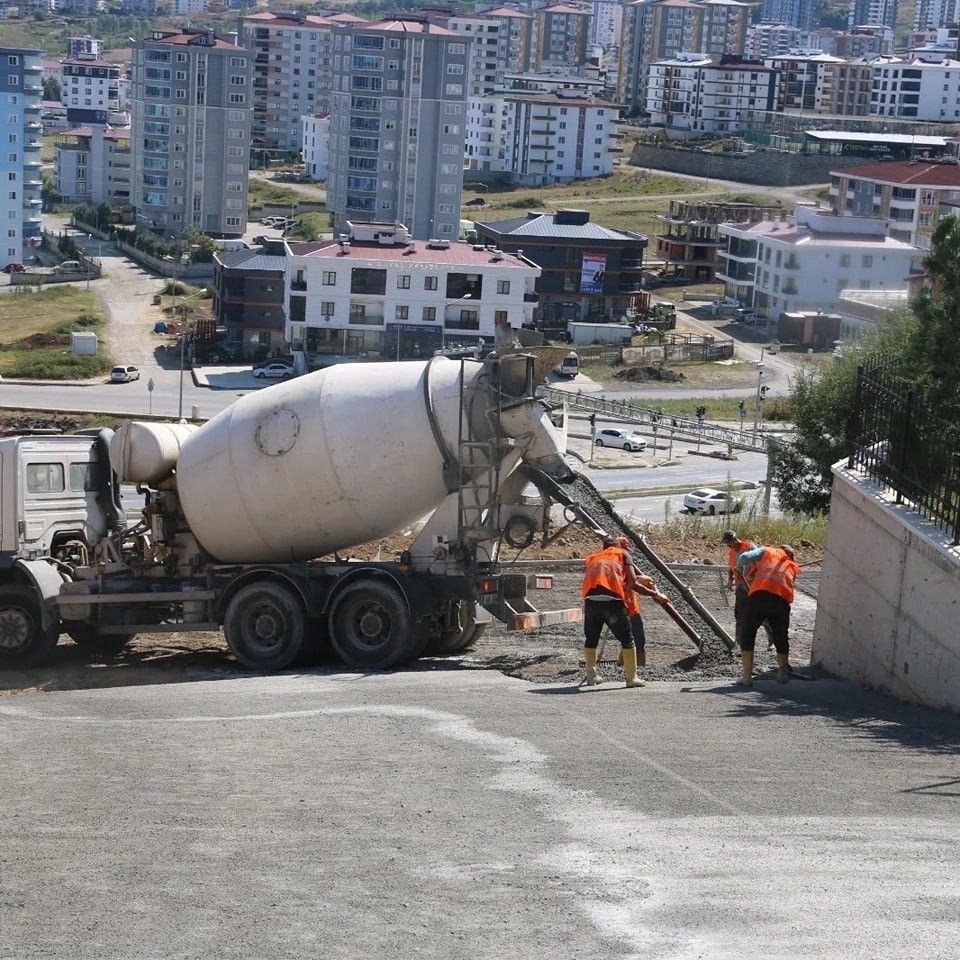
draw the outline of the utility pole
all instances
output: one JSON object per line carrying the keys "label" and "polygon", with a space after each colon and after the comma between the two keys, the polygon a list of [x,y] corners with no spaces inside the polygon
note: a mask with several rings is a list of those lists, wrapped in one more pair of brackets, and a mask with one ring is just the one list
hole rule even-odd
{"label": "utility pole", "polygon": [[760,418],[761,392],[761,386],[764,366],[762,361],[757,361],[757,367],[758,377],[756,391],[754,424],[753,429],[755,433],[758,431]]}

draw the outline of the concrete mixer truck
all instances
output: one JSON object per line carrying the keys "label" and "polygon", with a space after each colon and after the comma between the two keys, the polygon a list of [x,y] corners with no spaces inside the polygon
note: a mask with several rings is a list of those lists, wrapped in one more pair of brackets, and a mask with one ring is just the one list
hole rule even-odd
{"label": "concrete mixer truck", "polygon": [[[424,362],[355,364],[333,367],[248,394],[202,426],[129,421],[117,428],[60,436],[20,436],[0,440],[0,666],[22,669],[47,660],[62,634],[100,654],[117,653],[135,634],[221,629],[235,659],[250,669],[280,670],[302,660],[316,643],[326,643],[352,668],[388,668],[428,652],[451,652],[468,646],[495,616],[514,630],[579,619],[579,609],[540,613],[526,599],[526,576],[503,572],[497,560],[503,544],[522,549],[549,530],[550,492],[572,476],[564,457],[565,434],[533,392],[556,358],[519,354],[480,361],[436,357]],[[416,534],[400,556],[374,561],[351,559],[349,549],[408,529]],[[130,511],[120,495],[134,486],[143,509]]]}

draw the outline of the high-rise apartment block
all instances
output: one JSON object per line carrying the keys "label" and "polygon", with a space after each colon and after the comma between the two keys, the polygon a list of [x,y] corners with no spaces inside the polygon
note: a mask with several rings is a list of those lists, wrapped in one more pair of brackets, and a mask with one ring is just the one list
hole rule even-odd
{"label": "high-rise apartment block", "polygon": [[318,16],[263,12],[243,17],[240,22],[241,43],[254,52],[252,104],[253,108],[252,129],[255,157],[258,151],[264,154],[296,152],[302,145],[301,117],[325,113],[329,110],[331,30],[335,21]]}
{"label": "high-rise apartment block", "polygon": [[533,48],[531,68],[534,72],[552,74],[575,75],[586,65],[590,41],[590,15],[588,11],[560,3],[533,9]]}
{"label": "high-rise apartment block", "polygon": [[507,8],[496,8],[492,10],[469,14],[459,14],[440,21],[441,25],[462,36],[471,38],[468,96],[479,96],[505,86],[507,74],[521,74],[529,71],[532,33],[532,18],[527,14]]}
{"label": "high-rise apartment block", "polygon": [[139,225],[167,235],[177,236],[189,225],[210,234],[241,235],[246,225],[252,77],[250,52],[207,31],[182,30],[159,30],[134,45],[132,97],[132,173],[131,200]]}
{"label": "high-rise apartment block", "polygon": [[459,232],[470,41],[430,21],[415,19],[398,19],[341,25],[333,29],[333,81],[327,202],[337,232],[348,233],[347,221],[401,222],[415,239],[455,239]]}
{"label": "high-rise apartment block", "polygon": [[768,22],[785,24],[804,30],[810,30],[816,27],[820,4],[812,0],[763,0],[761,11],[761,19]]}
{"label": "high-rise apartment block", "polygon": [[6,148],[0,155],[0,221],[4,226],[0,241],[0,265],[23,261],[33,247],[38,246],[41,229],[41,179],[42,128],[41,119],[42,87],[42,51],[22,48],[0,47],[0,135]]}
{"label": "high-rise apartment block", "polygon": [[636,0],[625,7],[618,88],[618,100],[632,116],[645,110],[650,66],[654,62],[673,58],[682,53],[700,53],[711,59],[718,59],[725,54],[741,55],[744,49],[750,6],[737,0]]}

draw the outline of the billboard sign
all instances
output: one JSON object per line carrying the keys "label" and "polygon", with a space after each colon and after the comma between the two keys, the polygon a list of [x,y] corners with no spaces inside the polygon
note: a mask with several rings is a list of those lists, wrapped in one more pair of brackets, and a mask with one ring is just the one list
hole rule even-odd
{"label": "billboard sign", "polygon": [[582,257],[580,292],[588,294],[603,294],[606,263],[607,258],[605,254],[584,253]]}

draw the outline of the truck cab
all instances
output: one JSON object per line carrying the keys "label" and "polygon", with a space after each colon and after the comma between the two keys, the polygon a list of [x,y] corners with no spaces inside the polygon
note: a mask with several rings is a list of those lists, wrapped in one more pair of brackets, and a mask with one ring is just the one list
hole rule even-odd
{"label": "truck cab", "polygon": [[93,436],[23,436],[0,440],[0,570],[9,570],[16,560],[63,556],[87,549],[101,540],[107,531],[107,520],[101,501],[106,465],[99,454]]}

